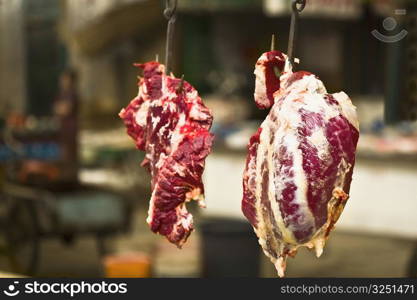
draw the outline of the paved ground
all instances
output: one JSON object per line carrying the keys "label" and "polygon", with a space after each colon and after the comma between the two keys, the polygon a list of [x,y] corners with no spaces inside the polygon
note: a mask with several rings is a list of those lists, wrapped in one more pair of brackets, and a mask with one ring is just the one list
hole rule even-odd
{"label": "paved ground", "polygon": [[[361,234],[343,231],[335,231],[332,236],[321,259],[316,259],[313,253],[304,249],[293,259],[289,259],[287,271],[287,277],[401,277],[407,275],[407,270],[416,241],[380,236]],[[137,212],[134,224],[134,231],[129,235],[117,237],[112,241],[115,251],[119,253],[134,251],[141,251],[149,254],[153,260],[154,276],[199,276],[201,270],[199,244],[200,239],[198,231],[194,233],[187,247],[182,250],[178,250],[167,243],[161,238],[149,233],[144,220],[144,210]],[[49,277],[92,277],[103,276],[102,259],[99,257],[94,239],[90,237],[83,237],[70,246],[62,244],[59,240],[43,240],[41,247],[40,266],[38,275]],[[276,273],[271,264],[262,256],[261,277],[275,277]],[[0,257],[0,265],[3,271],[9,271],[4,259]]]}

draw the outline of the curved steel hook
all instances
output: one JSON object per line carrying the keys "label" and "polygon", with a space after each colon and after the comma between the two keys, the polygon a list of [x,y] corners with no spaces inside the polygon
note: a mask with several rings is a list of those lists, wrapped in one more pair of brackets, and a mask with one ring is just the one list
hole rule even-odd
{"label": "curved steel hook", "polygon": [[293,58],[295,50],[295,46],[297,35],[298,23],[299,13],[301,13],[304,9],[306,5],[306,0],[291,0],[292,13],[291,18],[291,23],[289,37],[288,50],[287,54],[290,61],[293,62]]}
{"label": "curved steel hook", "polygon": [[[306,0],[292,0],[292,10],[294,11],[298,11],[296,12],[301,13],[304,9],[306,5]],[[300,7],[297,6],[300,5]]]}
{"label": "curved steel hook", "polygon": [[166,0],[166,7],[164,11],[164,15],[167,20],[169,20],[174,16],[175,16],[176,11],[177,7],[177,4],[178,0]]}

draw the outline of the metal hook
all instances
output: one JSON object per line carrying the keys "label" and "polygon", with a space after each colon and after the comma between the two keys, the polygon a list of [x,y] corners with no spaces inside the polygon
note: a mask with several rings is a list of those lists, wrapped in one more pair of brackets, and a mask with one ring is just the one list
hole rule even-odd
{"label": "metal hook", "polygon": [[291,6],[292,10],[291,21],[289,37],[288,50],[288,57],[292,64],[293,62],[293,58],[295,51],[295,46],[297,35],[298,23],[299,13],[301,13],[304,9],[306,5],[306,0],[291,0]]}
{"label": "metal hook", "polygon": [[172,48],[174,32],[174,27],[176,19],[176,15],[177,7],[178,0],[166,0],[166,7],[163,14],[168,21],[167,31],[166,42],[165,56],[166,74],[170,74],[169,73],[171,69],[172,53]]}
{"label": "metal hook", "polygon": [[[292,0],[292,10],[296,10],[299,13],[301,13],[304,9],[306,5],[306,0]],[[300,7],[296,6],[299,5],[300,5]]]}
{"label": "metal hook", "polygon": [[175,14],[176,13],[177,5],[177,0],[166,0],[166,7],[164,11],[164,15],[167,20],[171,19]]}

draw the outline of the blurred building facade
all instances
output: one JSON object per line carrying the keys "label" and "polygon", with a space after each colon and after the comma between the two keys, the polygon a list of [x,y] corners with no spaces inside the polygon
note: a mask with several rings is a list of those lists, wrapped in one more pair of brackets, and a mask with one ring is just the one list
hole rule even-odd
{"label": "blurred building facade", "polygon": [[[2,1],[0,8],[1,36],[0,40],[1,78],[4,85],[0,92],[3,103],[1,109],[24,111],[31,114],[48,114],[56,93],[59,74],[67,67],[72,67],[79,73],[83,115],[113,115],[136,94],[136,70],[131,63],[154,59],[156,54],[163,58],[166,23],[162,13],[166,1],[152,0],[37,0]],[[410,1],[379,0],[363,2],[351,0],[316,0],[308,4],[301,18],[296,54],[301,60],[303,69],[312,70],[325,82],[331,91],[344,90],[352,95],[376,96],[381,99],[385,96],[390,119],[399,119],[405,110],[412,117],[417,99],[415,93],[414,67],[405,68],[407,56],[406,48],[412,60],[414,50],[411,38],[392,47],[372,37],[372,30],[381,28],[385,17],[394,15],[395,9],[406,8],[410,10],[406,17],[398,16],[398,22],[407,27],[411,37],[415,35],[415,9]],[[253,65],[259,54],[268,49],[271,33],[278,36],[278,49],[285,51],[287,47],[290,13],[290,0],[179,0],[179,16],[176,27],[174,72],[177,76],[183,74],[204,94],[239,95],[244,98],[250,97],[253,87]],[[407,73],[407,84],[397,79]],[[403,108],[397,103],[406,102]]]}
{"label": "blurred building facade", "polygon": [[78,71],[81,79],[79,88],[81,93],[84,115],[106,115],[113,119],[117,111],[137,93],[136,83],[137,69],[132,66],[134,62],[154,59],[156,53],[162,53],[165,24],[162,14],[161,1],[133,0],[114,1],[110,0],[102,1],[81,1],[63,1],[62,13],[63,17],[60,24],[60,32],[68,50],[68,63]]}
{"label": "blurred building facade", "polygon": [[12,112],[29,113],[37,115],[46,114],[50,112],[52,102],[56,92],[59,73],[63,69],[65,57],[63,45],[59,41],[56,29],[57,21],[59,17],[59,1],[49,0],[30,1],[26,0],[14,0],[12,1],[2,1],[0,5],[0,66],[0,78],[2,85],[0,95],[2,102],[2,112],[7,113]]}
{"label": "blurred building facade", "polygon": [[2,88],[0,90],[0,113],[3,114],[10,110],[18,111],[20,112],[24,110],[26,102],[26,75],[25,60],[21,58],[25,57],[25,41],[23,7],[24,0],[17,0],[13,1],[2,1],[0,7],[0,80]]}

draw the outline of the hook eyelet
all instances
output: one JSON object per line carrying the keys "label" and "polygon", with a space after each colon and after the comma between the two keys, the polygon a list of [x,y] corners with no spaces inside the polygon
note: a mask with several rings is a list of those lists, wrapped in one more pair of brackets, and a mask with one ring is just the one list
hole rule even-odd
{"label": "hook eyelet", "polygon": [[301,13],[304,9],[306,5],[306,0],[292,0],[292,7],[293,11],[297,11],[295,12]]}
{"label": "hook eyelet", "polygon": [[163,13],[166,19],[170,19],[175,15],[177,7],[177,1],[179,0],[166,0],[166,8],[165,8]]}

